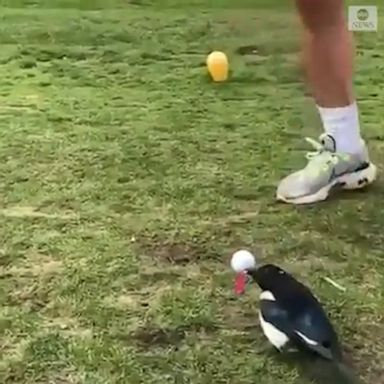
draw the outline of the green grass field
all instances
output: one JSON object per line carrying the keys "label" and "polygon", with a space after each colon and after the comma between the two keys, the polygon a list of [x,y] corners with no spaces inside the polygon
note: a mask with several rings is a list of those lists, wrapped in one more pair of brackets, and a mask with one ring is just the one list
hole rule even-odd
{"label": "green grass field", "polygon": [[[229,383],[292,384],[310,383],[296,369],[275,358],[260,331],[257,318],[257,288],[241,299],[234,298],[228,262],[232,251],[238,248],[262,249],[262,259],[279,263],[311,286],[325,303],[359,372],[369,384],[383,384],[384,332],[383,181],[379,181],[367,191],[340,195],[316,206],[298,208],[275,203],[275,187],[281,176],[305,163],[303,135],[316,137],[320,132],[317,117],[303,85],[297,61],[298,33],[294,10],[278,1],[218,1],[187,1],[61,0],[0,0],[0,382],[4,384],[34,383],[75,384],[185,384]],[[381,10],[379,33],[359,33],[356,86],[360,101],[364,132],[379,170],[383,170],[384,130],[384,18]],[[231,62],[231,81],[220,85],[210,83],[204,67],[206,54],[215,48],[227,52]],[[330,277],[346,288],[345,293],[329,285],[323,278]]]}

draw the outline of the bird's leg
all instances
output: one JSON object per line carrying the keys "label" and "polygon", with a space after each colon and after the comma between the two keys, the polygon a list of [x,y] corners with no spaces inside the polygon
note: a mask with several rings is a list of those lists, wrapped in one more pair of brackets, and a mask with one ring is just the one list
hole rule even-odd
{"label": "bird's leg", "polygon": [[297,350],[297,349],[292,341],[288,341],[286,344],[279,349],[279,352],[284,353],[289,353],[296,352]]}

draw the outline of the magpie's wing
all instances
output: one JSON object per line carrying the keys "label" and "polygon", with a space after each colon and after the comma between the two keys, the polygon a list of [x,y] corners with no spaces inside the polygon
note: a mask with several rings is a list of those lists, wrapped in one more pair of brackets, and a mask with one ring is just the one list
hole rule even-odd
{"label": "magpie's wing", "polygon": [[275,301],[265,300],[260,300],[260,310],[262,314],[263,318],[267,323],[272,324],[276,328],[283,333],[290,339],[295,336],[294,331],[293,324],[289,317],[288,311],[283,308]]}
{"label": "magpie's wing", "polygon": [[265,321],[269,323],[282,332],[298,347],[305,350],[314,352],[319,355],[328,360],[339,359],[341,355],[340,348],[338,341],[337,335],[325,313],[320,307],[308,308],[303,312],[297,312],[293,313],[284,308],[276,301],[261,300],[260,305],[261,312]]}
{"label": "magpie's wing", "polygon": [[325,313],[320,309],[315,308],[315,309],[310,310],[303,314],[296,317],[292,325],[294,335],[293,337],[296,341],[298,343],[315,352],[324,358],[330,360],[335,359],[339,359],[341,354],[337,335]]}

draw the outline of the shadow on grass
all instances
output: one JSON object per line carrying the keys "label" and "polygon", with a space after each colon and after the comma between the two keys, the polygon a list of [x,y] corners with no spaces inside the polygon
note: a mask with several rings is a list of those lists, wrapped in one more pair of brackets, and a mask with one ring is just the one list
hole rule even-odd
{"label": "shadow on grass", "polygon": [[342,367],[343,373],[340,373],[340,369],[337,364],[319,358],[318,356],[301,352],[297,352],[285,354],[282,354],[274,350],[270,350],[268,353],[271,357],[276,359],[279,363],[287,365],[293,369],[297,369],[302,377],[308,379],[311,383],[318,384],[361,384],[362,382],[355,369],[350,362],[346,362]]}

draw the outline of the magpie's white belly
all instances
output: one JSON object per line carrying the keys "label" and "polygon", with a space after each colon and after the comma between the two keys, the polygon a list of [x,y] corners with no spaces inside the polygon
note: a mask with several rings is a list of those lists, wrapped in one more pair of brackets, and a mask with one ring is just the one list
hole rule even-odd
{"label": "magpie's white belly", "polygon": [[[286,335],[271,324],[265,321],[263,317],[261,312],[259,310],[259,319],[261,327],[265,335],[272,345],[279,349],[283,347],[289,342],[289,338]],[[261,300],[271,301],[275,301],[274,295],[269,291],[263,291],[260,295]]]}
{"label": "magpie's white belly", "polygon": [[286,335],[271,324],[265,321],[260,311],[259,313],[259,319],[261,327],[265,335],[271,344],[280,350],[283,347],[289,342],[289,338]]}

